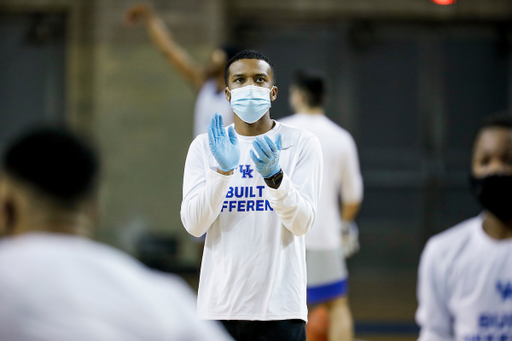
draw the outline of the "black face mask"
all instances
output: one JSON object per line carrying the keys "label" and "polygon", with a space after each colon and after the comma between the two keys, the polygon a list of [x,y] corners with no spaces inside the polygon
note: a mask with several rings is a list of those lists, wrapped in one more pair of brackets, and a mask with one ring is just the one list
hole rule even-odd
{"label": "black face mask", "polygon": [[470,177],[472,191],[483,207],[492,213],[504,223],[512,223],[512,175],[494,175],[486,177],[478,178],[472,176]]}

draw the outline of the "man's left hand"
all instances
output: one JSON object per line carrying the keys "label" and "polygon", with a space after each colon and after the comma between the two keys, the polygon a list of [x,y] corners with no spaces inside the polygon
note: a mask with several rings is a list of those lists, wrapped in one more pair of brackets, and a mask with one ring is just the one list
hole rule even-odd
{"label": "man's left hand", "polygon": [[276,138],[275,142],[271,140],[268,136],[264,136],[264,138],[258,137],[256,139],[253,143],[253,147],[258,155],[257,157],[253,150],[250,151],[250,155],[252,159],[255,164],[256,170],[261,174],[263,178],[268,178],[278,173],[281,168],[279,162],[282,141],[280,132]]}

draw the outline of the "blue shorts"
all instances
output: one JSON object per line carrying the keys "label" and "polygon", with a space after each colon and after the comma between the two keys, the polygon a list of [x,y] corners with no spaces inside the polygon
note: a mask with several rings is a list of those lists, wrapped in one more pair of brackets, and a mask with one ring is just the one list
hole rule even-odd
{"label": "blue shorts", "polygon": [[333,300],[339,297],[346,295],[348,290],[348,272],[346,266],[345,260],[340,249],[332,249],[328,250],[306,250],[307,276],[307,302],[311,305]]}
{"label": "blue shorts", "polygon": [[347,295],[348,290],[348,279],[344,279],[333,283],[319,286],[307,287],[307,305],[313,305],[318,304],[333,300],[339,297]]}

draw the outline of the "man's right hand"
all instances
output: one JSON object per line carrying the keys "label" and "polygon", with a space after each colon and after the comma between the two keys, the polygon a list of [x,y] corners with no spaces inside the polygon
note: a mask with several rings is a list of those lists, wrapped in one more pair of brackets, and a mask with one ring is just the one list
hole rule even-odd
{"label": "man's right hand", "polygon": [[359,233],[358,228],[355,222],[351,220],[351,222],[343,220],[342,223],[342,249],[344,257],[348,258],[352,256],[359,251],[360,247],[359,242]]}
{"label": "man's right hand", "polygon": [[211,121],[208,127],[208,132],[209,146],[212,154],[219,165],[218,170],[224,173],[229,172],[237,167],[240,159],[240,146],[233,126],[228,127],[228,133],[226,134],[222,116],[216,112]]}
{"label": "man's right hand", "polygon": [[139,4],[137,5],[132,6],[126,11],[125,16],[125,23],[129,26],[133,25],[139,22],[144,19],[146,19],[150,16],[152,15],[152,11],[148,4]]}

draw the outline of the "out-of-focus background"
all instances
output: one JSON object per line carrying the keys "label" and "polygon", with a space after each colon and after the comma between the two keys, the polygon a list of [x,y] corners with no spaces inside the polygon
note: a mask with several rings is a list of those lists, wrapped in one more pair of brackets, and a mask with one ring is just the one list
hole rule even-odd
{"label": "out-of-focus background", "polygon": [[[274,119],[289,115],[288,86],[295,68],[315,67],[328,74],[331,90],[326,115],[352,133],[358,146],[365,186],[365,197],[359,219],[361,251],[349,261],[351,306],[356,320],[356,336],[369,340],[414,340],[418,330],[414,323],[416,272],[421,251],[428,237],[480,212],[467,187],[472,132],[483,117],[509,108],[512,99],[511,86],[512,0],[459,0],[451,6],[441,6],[430,0],[155,0],[148,2],[169,27],[174,38],[201,64],[216,46],[227,42],[263,52],[275,63],[280,94],[271,111]],[[184,160],[192,138],[193,112],[196,91],[180,77],[151,44],[143,24],[127,29],[122,20],[127,7],[138,2],[129,0],[0,0],[0,151],[8,139],[26,127],[39,122],[64,122],[97,141],[104,162],[102,198],[105,213],[96,238],[128,251],[152,266],[183,275],[193,285],[197,283],[198,247],[182,227],[179,214]]]}

